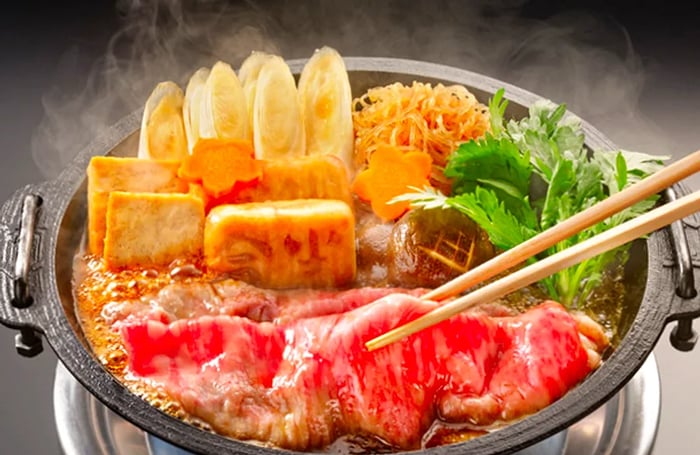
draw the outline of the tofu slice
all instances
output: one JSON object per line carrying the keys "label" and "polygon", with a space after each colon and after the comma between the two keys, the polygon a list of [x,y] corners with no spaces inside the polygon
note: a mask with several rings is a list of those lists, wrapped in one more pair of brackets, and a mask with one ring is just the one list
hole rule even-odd
{"label": "tofu slice", "polygon": [[88,185],[88,235],[89,249],[92,254],[101,255],[103,251],[104,240],[106,231],[106,216],[109,194],[114,191],[168,193],[184,193],[188,191],[188,184],[177,177],[179,161],[170,161],[148,160],[133,158],[99,156],[92,158],[87,169]]}
{"label": "tofu slice", "polygon": [[204,259],[210,270],[224,272],[233,277],[261,287],[277,289],[304,287],[320,288],[329,287],[338,287],[349,284],[354,280],[356,272],[355,237],[355,225],[354,216],[348,204],[338,200],[312,199],[302,199],[218,206],[211,210],[206,220],[204,235]]}
{"label": "tofu slice", "polygon": [[311,156],[298,157],[294,159],[283,159],[264,161],[263,176],[258,184],[242,190],[232,202],[238,203],[301,199],[332,199],[341,200],[352,206],[352,199],[349,179],[344,163],[337,157],[330,155],[317,155]]}
{"label": "tofu slice", "polygon": [[195,260],[201,258],[202,252],[205,217],[203,200],[194,194],[159,193],[137,193],[114,191],[109,194],[106,218],[106,234],[104,246],[104,258],[106,266],[111,269],[126,267],[159,267],[166,266],[176,259],[190,259]]}

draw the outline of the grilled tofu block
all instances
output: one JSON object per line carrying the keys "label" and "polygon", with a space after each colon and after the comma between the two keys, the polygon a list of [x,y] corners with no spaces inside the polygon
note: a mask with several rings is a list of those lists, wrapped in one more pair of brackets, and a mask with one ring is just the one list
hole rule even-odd
{"label": "grilled tofu block", "polygon": [[346,169],[342,161],[337,157],[330,155],[302,156],[294,159],[282,159],[265,161],[263,165],[263,176],[257,184],[241,190],[232,202],[238,203],[301,199],[336,199],[351,204],[351,195],[350,184]]}
{"label": "grilled tofu block", "polygon": [[209,268],[262,287],[278,289],[300,287],[336,287],[349,284],[354,280],[356,271],[354,224],[354,216],[348,204],[338,200],[312,199],[293,200],[218,206],[207,215],[204,234],[204,259]]}
{"label": "grilled tofu block", "polygon": [[165,266],[177,259],[194,259],[201,258],[205,217],[203,199],[191,194],[183,194],[133,193],[116,191],[109,193],[106,220],[106,234],[104,248],[104,259],[107,267],[113,269],[129,266],[149,267],[154,266]]}
{"label": "grilled tofu block", "polygon": [[178,161],[145,160],[136,158],[110,157],[101,156],[92,158],[87,170],[88,184],[88,236],[90,253],[102,255],[106,228],[106,216],[109,194],[114,191],[168,193],[184,193],[188,191],[188,184],[177,177]]}

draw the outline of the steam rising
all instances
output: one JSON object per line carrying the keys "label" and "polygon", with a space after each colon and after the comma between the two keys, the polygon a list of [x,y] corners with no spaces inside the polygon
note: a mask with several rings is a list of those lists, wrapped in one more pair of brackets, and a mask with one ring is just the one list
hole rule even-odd
{"label": "steam rising", "polygon": [[188,2],[172,0],[129,0],[117,4],[124,23],[111,40],[103,58],[96,62],[78,90],[67,88],[65,82],[86,73],[78,49],[67,51],[58,67],[59,83],[44,97],[45,117],[32,138],[32,154],[47,178],[55,176],[83,146],[122,117],[142,107],[157,82],[172,79],[184,88],[190,75],[199,68],[223,59],[237,69],[253,49],[275,53],[287,58],[308,58],[316,48],[329,44],[345,56],[390,56],[442,63],[482,73],[522,87],[558,102],[566,102],[569,109],[591,122],[624,148],[660,154],[661,139],[651,124],[638,116],[638,103],[645,76],[625,30],[613,20],[582,12],[567,13],[540,20],[525,17],[523,1],[509,0],[463,2],[458,0],[412,1],[270,1],[225,3],[218,1]]}

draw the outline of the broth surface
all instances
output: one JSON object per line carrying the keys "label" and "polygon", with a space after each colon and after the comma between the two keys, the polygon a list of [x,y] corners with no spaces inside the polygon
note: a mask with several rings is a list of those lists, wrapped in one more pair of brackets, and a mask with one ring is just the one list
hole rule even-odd
{"label": "broth surface", "polygon": [[[75,258],[75,284],[76,312],[85,335],[95,355],[104,367],[131,390],[154,406],[173,416],[201,428],[211,430],[208,424],[186,413],[178,402],[172,399],[162,390],[130,376],[127,369],[127,354],[119,334],[108,324],[103,315],[104,307],[111,303],[138,299],[146,295],[151,295],[174,283],[191,284],[216,282],[226,277],[206,271],[202,264],[187,264],[177,263],[166,269],[157,269],[109,271],[105,269],[101,259],[90,255],[81,254]],[[620,273],[610,273],[588,303],[586,313],[604,326],[608,335],[615,335],[621,312],[620,303],[625,295]],[[482,428],[463,424],[455,425],[436,419],[423,438],[423,446],[428,447],[464,441],[498,429],[498,425]],[[389,452],[394,450],[375,437],[364,435],[350,435],[342,437],[325,450],[329,452],[366,453]],[[509,295],[498,303],[514,311],[521,312],[542,301],[546,296],[538,287],[534,286]],[[369,271],[358,270],[358,277],[370,277],[375,276]],[[375,262],[366,267],[377,267]],[[373,284],[368,281],[357,285]]]}

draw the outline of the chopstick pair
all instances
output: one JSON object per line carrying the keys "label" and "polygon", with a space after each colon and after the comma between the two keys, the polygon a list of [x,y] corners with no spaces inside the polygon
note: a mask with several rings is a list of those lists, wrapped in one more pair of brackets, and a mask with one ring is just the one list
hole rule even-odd
{"label": "chopstick pair", "polygon": [[[492,301],[564,269],[652,232],[700,210],[700,190],[659,207],[565,250],[548,257],[461,297],[455,299],[410,322],[395,328],[365,343],[366,348],[370,351],[378,349],[449,318],[478,303]],[[553,227],[518,245],[422,296],[426,300],[442,300],[457,294],[519,264],[559,242],[664,189],[700,170],[700,150],[693,153],[582,212],[575,215]]]}

